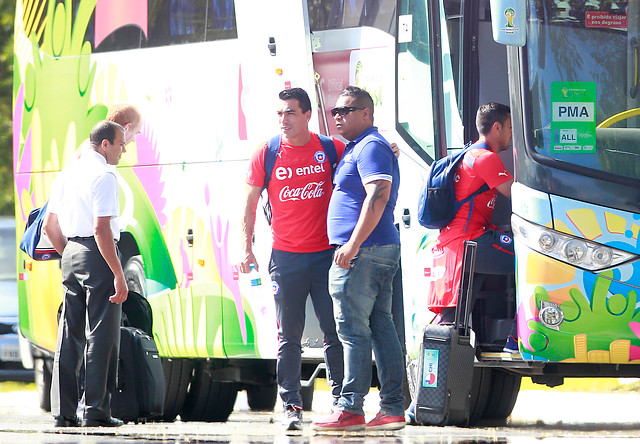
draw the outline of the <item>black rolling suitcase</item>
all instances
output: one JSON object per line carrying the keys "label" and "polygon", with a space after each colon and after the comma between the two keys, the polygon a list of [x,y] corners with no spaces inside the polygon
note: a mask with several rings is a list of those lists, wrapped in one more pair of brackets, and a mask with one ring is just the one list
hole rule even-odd
{"label": "black rolling suitcase", "polygon": [[[469,314],[477,243],[468,240],[464,246],[464,255],[460,289],[454,325],[427,325],[424,330],[423,341],[420,350],[418,368],[416,406],[416,422],[426,425],[468,425],[475,350],[469,327]],[[463,319],[459,319],[463,312]]]}
{"label": "black rolling suitcase", "polygon": [[126,421],[143,422],[150,418],[162,415],[166,392],[165,379],[160,357],[154,340],[143,331],[134,327],[121,327],[120,351],[117,378],[117,387],[111,398],[111,412],[113,417]]}

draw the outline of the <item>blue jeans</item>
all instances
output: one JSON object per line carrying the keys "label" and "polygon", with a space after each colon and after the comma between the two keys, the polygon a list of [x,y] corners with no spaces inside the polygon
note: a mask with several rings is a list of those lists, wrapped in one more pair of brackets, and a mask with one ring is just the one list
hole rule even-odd
{"label": "blue jeans", "polygon": [[343,356],[342,347],[336,332],[332,301],[328,291],[328,271],[332,262],[333,249],[309,253],[292,253],[273,249],[271,254],[270,271],[272,281],[275,285],[274,295],[279,331],[279,344],[276,370],[280,396],[285,405],[303,406],[300,393],[301,365],[301,339],[305,324],[306,299],[310,295],[315,313],[324,336],[324,356],[327,369],[327,379],[335,400],[339,398],[343,376]]}
{"label": "blue jeans", "polygon": [[348,412],[363,415],[363,401],[370,388],[372,365],[372,344],[375,355],[378,377],[380,384],[380,412],[392,416],[400,416],[404,415],[402,388],[404,373],[404,358],[391,314],[392,300],[392,282],[399,264],[400,246],[396,244],[382,246],[362,247],[353,262],[350,269],[343,269],[333,262],[329,274],[329,290],[333,299],[338,336],[343,345],[345,366],[341,396],[337,404],[337,408]]}

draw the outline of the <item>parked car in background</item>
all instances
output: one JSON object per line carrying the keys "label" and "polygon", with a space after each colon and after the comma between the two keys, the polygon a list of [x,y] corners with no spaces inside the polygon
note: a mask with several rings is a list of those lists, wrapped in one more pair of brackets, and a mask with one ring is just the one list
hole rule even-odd
{"label": "parked car in background", "polygon": [[0,381],[14,380],[19,381],[33,381],[33,370],[24,369],[20,355],[19,330],[18,326],[19,312],[17,281],[16,229],[14,217],[0,217]]}

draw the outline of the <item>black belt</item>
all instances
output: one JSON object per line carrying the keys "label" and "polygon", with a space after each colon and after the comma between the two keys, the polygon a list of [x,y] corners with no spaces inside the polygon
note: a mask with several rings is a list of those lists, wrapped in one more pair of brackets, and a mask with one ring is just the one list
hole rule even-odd
{"label": "black belt", "polygon": [[[76,237],[71,237],[67,239],[70,241],[78,242],[82,241],[85,241],[94,240],[94,236],[83,237],[79,236],[74,236]],[[114,242],[117,246],[118,242],[118,241],[114,239]]]}
{"label": "black belt", "polygon": [[93,240],[94,238],[94,236],[83,237],[81,236],[74,236],[76,237],[72,237],[68,238],[68,240],[75,241],[80,241]]}

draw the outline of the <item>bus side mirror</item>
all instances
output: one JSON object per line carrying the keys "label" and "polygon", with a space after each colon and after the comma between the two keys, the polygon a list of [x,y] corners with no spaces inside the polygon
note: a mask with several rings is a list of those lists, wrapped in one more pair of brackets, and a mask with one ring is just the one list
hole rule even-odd
{"label": "bus side mirror", "polygon": [[494,40],[498,43],[513,46],[524,46],[526,43],[526,21],[527,17],[526,0],[491,0],[490,5],[492,21],[492,31]]}

